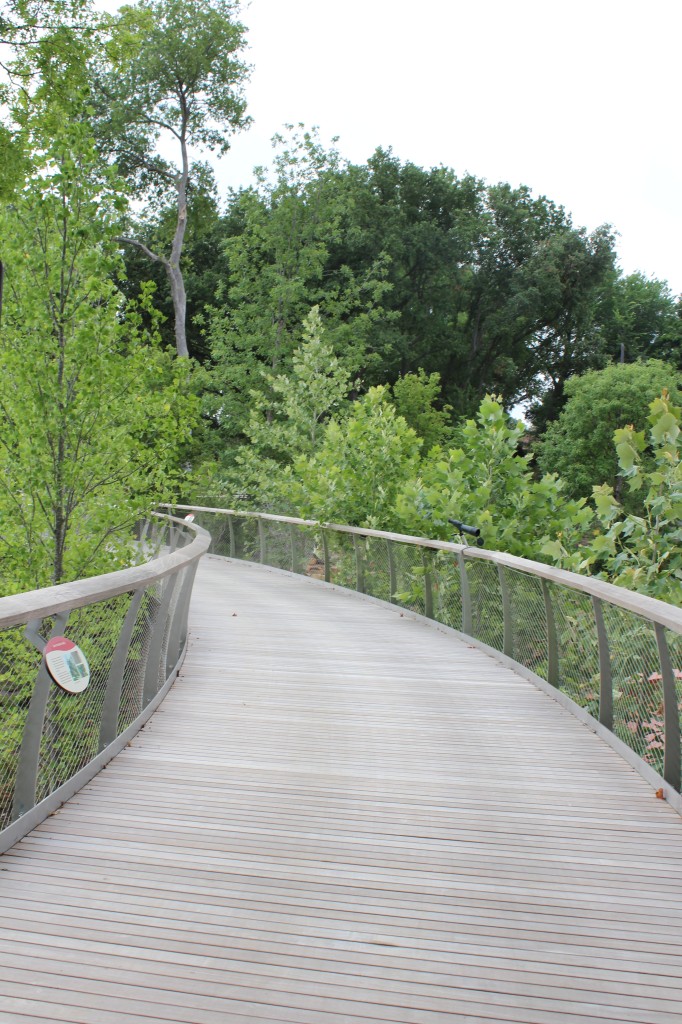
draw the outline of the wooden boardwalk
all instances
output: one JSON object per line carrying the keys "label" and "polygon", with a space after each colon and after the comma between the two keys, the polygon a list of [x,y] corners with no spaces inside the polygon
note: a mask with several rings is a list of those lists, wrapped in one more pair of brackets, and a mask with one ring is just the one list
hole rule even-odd
{"label": "wooden boardwalk", "polygon": [[391,609],[304,579],[210,557],[203,561],[195,594],[191,648],[181,677],[142,733],[94,781],[0,860],[0,1021],[96,1024],[376,1024],[492,1024],[499,1021],[527,1024],[679,1024],[682,1019],[682,821],[618,756],[549,697],[467,644]]}

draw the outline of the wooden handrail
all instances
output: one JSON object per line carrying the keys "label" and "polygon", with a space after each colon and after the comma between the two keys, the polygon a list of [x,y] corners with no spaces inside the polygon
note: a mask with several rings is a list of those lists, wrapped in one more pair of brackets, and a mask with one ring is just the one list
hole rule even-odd
{"label": "wooden handrail", "polygon": [[674,632],[682,634],[682,609],[657,599],[631,591],[594,577],[586,576],[509,554],[456,543],[366,528],[355,527],[264,513],[201,506],[169,505],[164,507],[185,511],[197,511],[266,520],[340,532],[362,537],[372,537],[457,554],[462,553],[468,559],[477,559],[536,576],[541,579],[581,592],[632,612],[652,622],[657,622]]}

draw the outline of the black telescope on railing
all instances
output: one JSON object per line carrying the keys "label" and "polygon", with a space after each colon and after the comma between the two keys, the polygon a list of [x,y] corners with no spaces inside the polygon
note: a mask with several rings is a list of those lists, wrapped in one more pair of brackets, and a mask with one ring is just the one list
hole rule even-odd
{"label": "black telescope on railing", "polygon": [[480,547],[484,546],[484,540],[480,537],[481,532],[479,528],[465,524],[461,521],[452,518],[448,518],[448,522],[452,525],[456,527],[461,534],[466,534],[476,538],[476,544]]}

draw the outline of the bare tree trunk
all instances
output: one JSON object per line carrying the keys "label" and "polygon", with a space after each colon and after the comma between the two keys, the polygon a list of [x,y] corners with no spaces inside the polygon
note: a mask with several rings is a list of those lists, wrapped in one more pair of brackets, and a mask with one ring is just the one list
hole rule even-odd
{"label": "bare tree trunk", "polygon": [[176,349],[178,357],[187,358],[189,354],[186,338],[186,295],[183,276],[179,266],[175,267],[167,262],[166,269],[170,286],[174,312]]}
{"label": "bare tree trunk", "polygon": [[127,237],[119,237],[117,241],[124,244],[133,245],[145,254],[147,258],[164,266],[168,277],[173,305],[176,348],[178,357],[186,359],[189,355],[186,337],[186,294],[183,275],[180,264],[187,224],[187,189],[189,178],[189,158],[186,141],[186,131],[189,118],[185,96],[181,95],[183,118],[182,128],[178,137],[181,143],[182,161],[182,171],[174,179],[177,196],[177,221],[171,251],[170,258],[159,255],[137,240]]}

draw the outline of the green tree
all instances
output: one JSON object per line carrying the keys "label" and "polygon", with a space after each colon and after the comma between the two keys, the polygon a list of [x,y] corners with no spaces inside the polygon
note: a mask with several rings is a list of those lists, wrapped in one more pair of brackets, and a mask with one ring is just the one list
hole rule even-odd
{"label": "green tree", "polygon": [[550,424],[538,444],[538,464],[543,472],[557,472],[564,479],[568,494],[577,497],[589,497],[595,485],[607,483],[632,509],[639,500],[635,492],[623,493],[623,479],[620,473],[617,455],[612,445],[613,431],[632,423],[637,431],[645,428],[651,402],[666,387],[674,394],[682,384],[682,375],[673,367],[656,359],[641,363],[615,364],[570,378],[565,385],[566,404],[557,420]]}
{"label": "green tree", "polygon": [[[238,57],[245,45],[243,24],[236,20],[240,8],[231,0],[142,0],[135,6],[124,7],[111,25],[111,38],[105,57],[94,75],[92,97],[98,108],[97,129],[99,144],[140,194],[165,206],[170,195],[174,197],[175,219],[173,234],[165,254],[128,235],[121,235],[120,242],[135,247],[148,259],[161,265],[167,274],[173,303],[177,355],[187,357],[186,320],[187,296],[181,263],[188,220],[188,191],[194,170],[191,157],[192,146],[223,154],[228,150],[231,134],[247,125],[242,87],[249,70]],[[176,148],[175,162],[161,155],[158,145],[162,139]]]}
{"label": "green tree", "polygon": [[565,209],[525,187],[513,188],[505,183],[491,186],[469,175],[459,179],[447,168],[422,169],[410,163],[402,164],[389,152],[378,150],[363,167],[347,166],[343,171],[348,197],[339,231],[330,244],[330,266],[345,264],[357,274],[381,252],[386,262],[390,288],[382,302],[392,316],[374,330],[371,344],[381,358],[366,375],[368,382],[391,381],[422,368],[427,374],[439,372],[446,402],[460,415],[472,414],[486,392],[502,393],[509,405],[522,398],[543,398],[544,407],[560,406],[562,381],[572,374],[604,361],[597,317],[614,276],[613,236],[607,227],[590,233],[574,227]]}
{"label": "green tree", "polygon": [[467,420],[456,432],[454,445],[446,451],[436,448],[423,460],[419,474],[408,480],[398,495],[396,505],[396,526],[404,532],[452,540],[453,528],[447,521],[451,518],[480,527],[486,547],[506,551],[527,558],[539,558],[543,541],[562,537],[566,545],[578,544],[592,517],[583,500],[573,501],[564,494],[561,480],[554,474],[547,474],[540,480],[534,479],[530,463],[532,456],[519,454],[519,441],[525,429],[523,424],[510,420],[499,397],[486,396],[480,404],[476,419]]}
{"label": "green tree", "polygon": [[110,569],[130,557],[128,528],[163,494],[169,495],[182,444],[193,425],[193,400],[188,396],[187,364],[176,364],[142,335],[135,310],[124,310],[113,281],[119,264],[114,236],[122,202],[114,177],[103,171],[76,100],[66,109],[34,109],[30,132],[31,172],[11,202],[0,211],[0,234],[6,271],[5,302],[0,337],[0,371],[3,381],[0,409],[0,541],[3,561],[2,587],[5,592],[40,586]]}
{"label": "green tree", "polygon": [[604,318],[603,330],[605,347],[612,359],[630,362],[640,359],[658,358],[675,365],[682,370],[682,301],[674,297],[667,282],[647,278],[638,272],[616,280]]}
{"label": "green tree", "polygon": [[279,511],[291,505],[290,468],[298,457],[310,458],[320,445],[326,421],[334,414],[342,416],[351,385],[351,376],[324,336],[325,330],[318,307],[313,307],[303,325],[303,341],[293,353],[291,371],[275,375],[261,370],[262,389],[252,389],[248,423],[244,428],[250,443],[237,452],[234,466],[223,467],[217,471],[217,480],[203,483],[208,490],[232,497],[237,493],[249,493],[260,509],[272,507],[273,502],[279,502]]}
{"label": "green tree", "polygon": [[324,320],[327,341],[352,375],[366,365],[368,341],[384,315],[382,304],[385,288],[383,260],[377,255],[357,275],[349,267],[330,267],[329,249],[338,234],[347,198],[342,186],[344,178],[338,152],[322,147],[316,133],[290,127],[289,136],[275,138],[276,153],[273,172],[258,169],[256,187],[234,196],[229,216],[240,227],[224,244],[230,277],[219,298],[225,300],[209,314],[207,329],[214,363],[207,412],[217,425],[224,444],[239,439],[248,420],[251,390],[262,389],[262,370],[288,374],[292,366],[292,354],[298,344],[300,325],[311,308],[317,305]]}
{"label": "green tree", "polygon": [[392,387],[393,402],[398,412],[415,431],[422,440],[424,451],[428,452],[434,445],[445,445],[452,437],[453,432],[450,405],[439,408],[441,387],[439,373],[434,373],[427,375],[421,367],[416,373],[410,373],[400,377]]}
{"label": "green tree", "polygon": [[379,386],[373,388],[353,405],[345,419],[333,418],[327,423],[321,445],[313,457],[301,456],[294,462],[294,501],[301,515],[323,521],[375,528],[391,528],[395,518],[395,502],[399,488],[417,472],[421,442],[416,433],[396,411],[386,388]]}
{"label": "green tree", "polygon": [[[555,558],[560,565],[577,571],[597,574],[618,585],[642,592],[677,605],[682,604],[682,449],[680,425],[682,410],[674,404],[666,390],[650,403],[648,441],[645,431],[636,431],[632,425],[617,429],[612,436],[622,476],[631,490],[643,494],[639,514],[628,513],[616,498],[611,486],[606,484],[593,488],[593,499],[600,528],[586,546],[576,549],[557,543],[545,545],[545,553]],[[649,465],[645,464],[643,457],[648,448],[653,453]]]}

